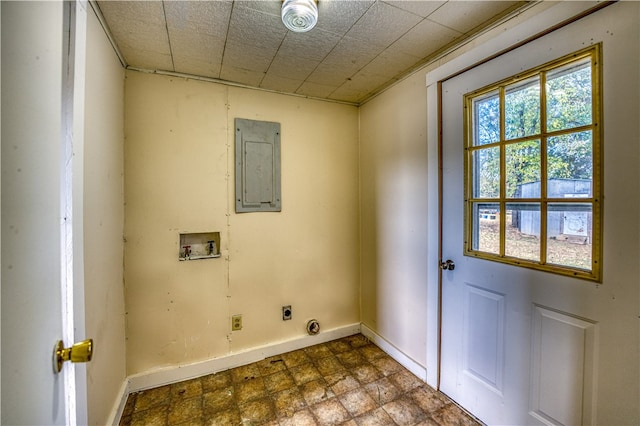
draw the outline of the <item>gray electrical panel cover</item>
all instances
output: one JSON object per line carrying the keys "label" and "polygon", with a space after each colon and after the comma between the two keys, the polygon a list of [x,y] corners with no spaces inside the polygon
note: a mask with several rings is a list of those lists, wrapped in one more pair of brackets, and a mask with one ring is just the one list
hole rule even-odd
{"label": "gray electrical panel cover", "polygon": [[236,213],[251,212],[281,211],[280,168],[280,123],[235,118],[235,163]]}

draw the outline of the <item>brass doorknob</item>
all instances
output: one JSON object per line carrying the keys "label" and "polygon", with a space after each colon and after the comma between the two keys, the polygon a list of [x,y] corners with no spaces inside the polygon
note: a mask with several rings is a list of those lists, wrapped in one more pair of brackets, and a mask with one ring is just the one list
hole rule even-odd
{"label": "brass doorknob", "polygon": [[54,360],[54,372],[58,373],[62,370],[62,366],[65,361],[70,361],[74,363],[91,361],[93,350],[93,339],[89,339],[76,343],[69,348],[65,348],[62,339],[55,344],[53,356]]}

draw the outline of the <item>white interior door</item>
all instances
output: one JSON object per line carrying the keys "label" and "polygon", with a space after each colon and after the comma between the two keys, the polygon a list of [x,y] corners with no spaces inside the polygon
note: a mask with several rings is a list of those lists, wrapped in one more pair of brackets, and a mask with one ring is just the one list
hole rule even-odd
{"label": "white interior door", "polygon": [[[442,90],[443,173],[442,256],[455,262],[455,269],[442,271],[442,303],[441,390],[487,424],[635,424],[639,421],[638,404],[639,350],[638,299],[639,217],[638,130],[638,61],[636,55],[630,60],[624,50],[638,51],[638,4],[616,4],[443,83]],[[463,256],[463,158],[463,94],[555,59],[601,41],[603,45],[604,65],[604,160],[605,202],[603,283],[599,284],[544,272]],[[607,25],[616,25],[615,37]]]}
{"label": "white interior door", "polygon": [[[71,135],[73,131],[73,53],[69,51],[75,8],[75,4],[64,2],[2,2],[0,11],[2,23],[2,424],[56,425],[86,423],[86,399],[82,385],[85,375],[66,364],[60,374],[53,373],[53,345],[60,339],[69,347],[76,336],[84,339],[83,311],[74,317],[74,308],[82,307],[83,300],[74,297],[73,276],[82,268],[73,263],[74,253],[82,250],[82,244],[74,244],[72,231],[78,227],[71,219],[80,206],[72,204],[71,188],[81,181],[81,174],[72,175]],[[81,386],[76,394],[77,379]]]}

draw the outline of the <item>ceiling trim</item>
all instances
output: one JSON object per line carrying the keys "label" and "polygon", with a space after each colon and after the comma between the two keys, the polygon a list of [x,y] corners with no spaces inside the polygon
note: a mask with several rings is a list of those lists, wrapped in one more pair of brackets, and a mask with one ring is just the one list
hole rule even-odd
{"label": "ceiling trim", "polygon": [[89,0],[88,2],[92,9],[108,39],[110,43],[122,66],[126,69],[128,65],[123,55],[117,45],[114,38],[98,5],[95,0]]}
{"label": "ceiling trim", "polygon": [[359,103],[323,98],[322,98],[305,95],[262,88],[252,86],[220,79],[176,72],[157,70],[152,70],[130,66],[125,66],[126,70],[134,71],[149,74],[153,74],[206,82],[222,84],[223,85],[252,90],[289,96],[312,100],[354,106],[358,107],[362,104]]}

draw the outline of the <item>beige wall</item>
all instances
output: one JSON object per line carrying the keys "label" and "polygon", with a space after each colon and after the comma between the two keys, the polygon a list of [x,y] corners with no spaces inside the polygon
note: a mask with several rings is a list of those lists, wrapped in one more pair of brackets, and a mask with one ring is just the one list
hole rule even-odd
{"label": "beige wall", "polygon": [[[160,367],[191,363],[305,335],[306,320],[317,317],[324,330],[359,322],[359,295],[358,111],[356,107],[178,78],[127,71],[125,89],[125,239],[125,282],[127,306],[127,367],[129,375]],[[234,123],[236,117],[282,123],[282,213],[234,213]],[[179,232],[220,231],[222,258],[182,262],[178,260]],[[230,315],[243,314],[244,330],[230,332]],[[293,321],[281,321],[281,305],[293,306]]]}
{"label": "beige wall", "polygon": [[[361,132],[360,173],[361,199],[361,284],[362,322],[425,367],[433,385],[437,382],[437,291],[426,290],[437,286],[437,248],[431,245],[438,227],[428,224],[437,213],[437,187],[433,187],[437,174],[437,148],[426,141],[426,132],[436,133],[436,103],[427,105],[425,75],[440,66],[445,67],[442,77],[514,43],[514,37],[506,31],[522,23],[545,30],[532,15],[547,12],[547,21],[554,11],[548,9],[559,3],[544,2],[426,67],[360,107]],[[637,112],[638,95],[636,75],[639,71],[637,58],[619,59],[624,66],[607,68],[608,61],[626,57],[624,51],[638,42],[637,18],[639,7],[622,1],[588,18],[601,23],[602,31],[616,27],[615,36],[630,42],[612,43],[614,31],[606,37],[604,47],[605,98],[604,102],[605,120],[605,161],[616,167],[605,168],[605,205],[604,270],[609,272],[609,279],[602,288],[608,287],[619,309],[604,308],[622,319],[624,310],[638,301],[638,263],[620,261],[621,257],[637,258],[638,240],[615,234],[619,230],[636,237],[638,203],[627,209],[607,209],[607,205],[629,198],[637,184],[638,137],[639,126],[625,126]],[[600,332],[602,348],[617,347],[616,351],[602,350],[599,383],[600,395],[615,395],[620,388],[625,390],[623,399],[629,403],[611,404],[611,398],[602,397],[597,418],[609,419],[608,424],[632,423],[638,416],[638,396],[637,373],[637,325],[628,313],[618,329],[629,327],[629,346],[607,345],[615,334]],[[626,113],[606,115],[620,105],[627,105]],[[626,223],[630,225],[614,228],[613,223]],[[574,4],[570,7],[583,8],[589,5]],[[615,141],[627,141],[618,147]],[[625,266],[607,266],[611,262]],[[624,291],[630,297],[619,297]],[[423,337],[433,335],[426,343]],[[630,249],[618,253],[623,246]]]}
{"label": "beige wall", "polygon": [[85,111],[84,170],[84,226],[85,320],[87,337],[93,338],[97,350],[91,363],[86,364],[87,376],[88,422],[97,425],[106,424],[113,407],[120,397],[119,393],[126,376],[123,274],[122,266],[123,250],[122,234],[124,225],[123,161],[124,71],[92,10],[88,6]]}
{"label": "beige wall", "polygon": [[361,195],[361,281],[362,323],[394,345],[419,364],[425,366],[426,349],[427,249],[427,196],[426,89],[423,73],[417,73],[361,107],[361,173],[360,177]]}
{"label": "beige wall", "polygon": [[[437,162],[437,149],[427,146],[428,123],[436,124],[437,111],[427,111],[427,90],[425,78],[428,72],[446,63],[454,64],[460,56],[502,34],[508,29],[550,7],[546,1],[482,34],[436,61],[425,66],[360,107],[360,121],[361,253],[361,297],[362,323],[378,334],[423,367],[430,367],[432,376],[437,377],[436,359],[427,360],[427,335],[435,329],[437,334],[437,317],[428,308],[428,299],[427,282],[435,279],[437,248],[436,237],[428,232],[437,222],[437,185],[437,170],[430,167]],[[486,56],[495,52],[487,49]]]}

